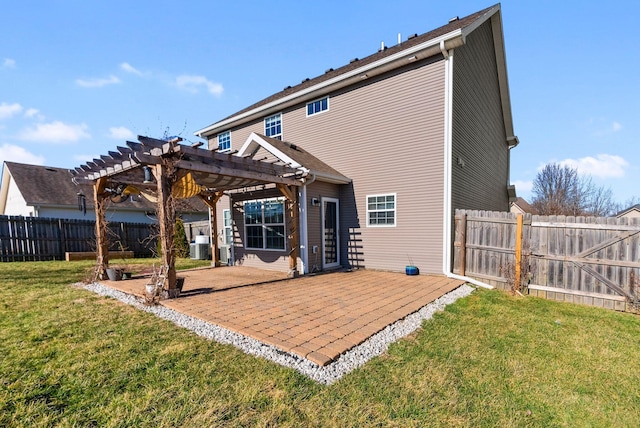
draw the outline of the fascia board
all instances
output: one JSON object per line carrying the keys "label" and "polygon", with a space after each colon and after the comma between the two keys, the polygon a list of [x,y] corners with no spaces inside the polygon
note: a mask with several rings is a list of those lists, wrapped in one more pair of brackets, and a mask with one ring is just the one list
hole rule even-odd
{"label": "fascia board", "polygon": [[242,147],[236,155],[237,156],[243,157],[248,153],[246,153],[253,143],[257,143],[263,148],[268,151],[279,159],[283,162],[290,165],[293,168],[300,168],[302,165],[262,138],[258,135],[256,133],[252,132],[245,142]]}
{"label": "fascia board", "polygon": [[223,121],[219,122],[195,132],[196,136],[201,137],[229,127],[236,122],[265,112],[276,107],[282,108],[282,105],[289,103],[296,103],[305,97],[312,98],[331,91],[337,87],[341,87],[351,79],[355,78],[359,79],[364,74],[370,73],[377,69],[384,68],[383,72],[391,68],[396,63],[404,64],[406,57],[411,56],[430,48],[439,47],[441,41],[448,41],[462,36],[462,29],[458,29],[420,44],[406,49],[372,63],[340,75],[328,80],[289,95]]}

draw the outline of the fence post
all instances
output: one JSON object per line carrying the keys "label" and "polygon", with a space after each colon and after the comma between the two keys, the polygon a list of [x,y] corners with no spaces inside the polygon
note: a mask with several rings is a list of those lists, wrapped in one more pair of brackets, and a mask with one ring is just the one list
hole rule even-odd
{"label": "fence post", "polygon": [[516,224],[516,228],[515,257],[515,265],[514,290],[520,290],[521,266],[522,254],[523,220],[523,214],[517,214]]}
{"label": "fence post", "polygon": [[460,275],[464,276],[466,267],[466,226],[467,216],[466,211],[459,216],[460,221],[459,226],[459,237],[460,241],[459,243],[460,247],[459,254],[460,259],[459,263],[460,263],[459,269],[460,271]]}

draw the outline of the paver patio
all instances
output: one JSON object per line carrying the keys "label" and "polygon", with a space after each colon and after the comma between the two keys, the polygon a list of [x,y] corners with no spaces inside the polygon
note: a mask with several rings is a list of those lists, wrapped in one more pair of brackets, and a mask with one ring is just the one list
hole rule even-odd
{"label": "paver patio", "polygon": [[[237,266],[180,271],[177,275],[186,279],[180,298],[160,301],[163,306],[256,339],[285,351],[310,360],[322,366],[329,364],[342,354],[391,324],[405,317],[461,285],[462,281],[449,279],[443,276],[418,275],[413,277],[398,273],[363,270],[319,274],[287,279],[285,273]],[[118,281],[102,281],[104,285],[142,297],[147,278]]]}

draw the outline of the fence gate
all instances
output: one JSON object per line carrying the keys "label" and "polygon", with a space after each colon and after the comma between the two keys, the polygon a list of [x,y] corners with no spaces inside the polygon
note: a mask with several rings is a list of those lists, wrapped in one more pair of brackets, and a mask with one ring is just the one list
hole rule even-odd
{"label": "fence gate", "polygon": [[639,303],[640,273],[640,219],[519,215],[511,213],[457,210],[454,251],[454,272],[478,279],[502,289],[519,288],[518,280],[531,295],[621,310],[637,309]]}

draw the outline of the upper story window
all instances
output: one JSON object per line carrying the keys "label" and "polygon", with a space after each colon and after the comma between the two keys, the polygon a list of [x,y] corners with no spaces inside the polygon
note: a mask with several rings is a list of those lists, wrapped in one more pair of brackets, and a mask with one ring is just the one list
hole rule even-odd
{"label": "upper story window", "polygon": [[265,136],[275,138],[282,140],[282,126],[281,115],[279,112],[278,114],[265,118],[264,122],[265,126]]}
{"label": "upper story window", "polygon": [[280,199],[271,199],[267,200],[249,201],[244,203],[245,243],[245,248],[272,250],[285,250],[285,226],[284,201]]}
{"label": "upper story window", "polygon": [[229,131],[218,134],[217,138],[218,140],[218,151],[222,152],[231,150],[231,136],[230,131]]}
{"label": "upper story window", "polygon": [[314,101],[307,104],[307,116],[314,115],[328,110],[329,106],[329,101],[328,96],[319,100]]}
{"label": "upper story window", "polygon": [[384,195],[367,195],[367,226],[396,226],[396,194],[386,194]]}

